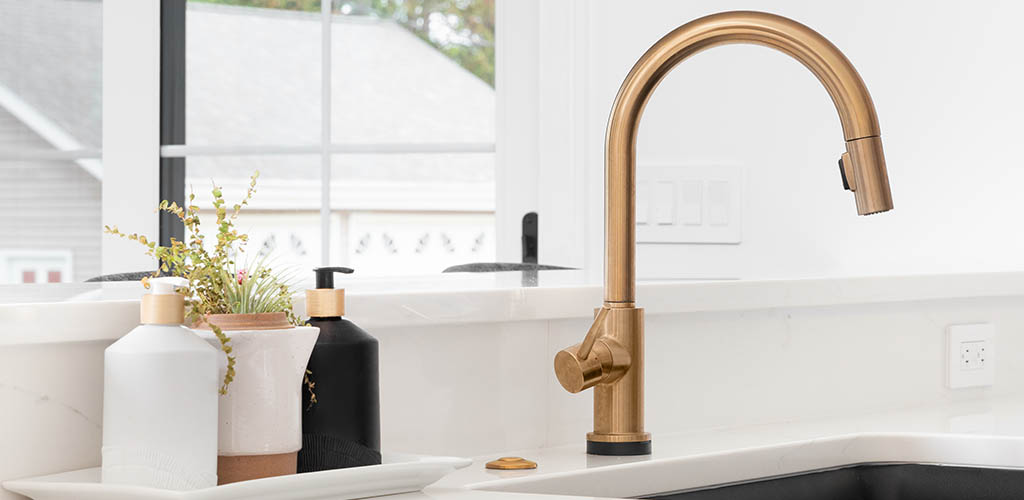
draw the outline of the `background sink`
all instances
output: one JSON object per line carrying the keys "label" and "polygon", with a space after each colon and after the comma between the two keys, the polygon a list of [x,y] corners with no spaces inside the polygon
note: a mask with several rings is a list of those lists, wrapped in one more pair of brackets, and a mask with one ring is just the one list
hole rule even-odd
{"label": "background sink", "polygon": [[645,497],[666,500],[963,500],[1014,500],[1024,498],[1024,470],[911,464],[875,464],[852,466],[789,476]]}

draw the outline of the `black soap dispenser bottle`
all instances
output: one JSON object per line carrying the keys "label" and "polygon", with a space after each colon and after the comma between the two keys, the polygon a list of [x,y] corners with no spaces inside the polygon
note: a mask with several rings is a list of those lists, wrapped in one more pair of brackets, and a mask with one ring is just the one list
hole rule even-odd
{"label": "black soap dispenser bottle", "polygon": [[378,353],[378,341],[365,331],[344,317],[344,289],[334,289],[334,273],[353,273],[351,269],[340,267],[316,268],[316,289],[306,291],[306,309],[309,316],[309,324],[320,328],[319,336],[308,363],[309,377],[314,386],[303,389],[302,425],[303,441],[298,457],[298,472],[308,472],[381,464]]}

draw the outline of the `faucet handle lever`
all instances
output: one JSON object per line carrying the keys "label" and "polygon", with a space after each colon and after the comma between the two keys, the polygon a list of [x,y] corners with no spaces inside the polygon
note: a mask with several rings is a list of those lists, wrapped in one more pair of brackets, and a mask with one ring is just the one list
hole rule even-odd
{"label": "faucet handle lever", "polygon": [[560,351],[556,355],[554,361],[555,374],[559,382],[568,392],[577,393],[601,383],[613,383],[624,375],[632,364],[632,358],[628,350],[615,340],[606,337],[595,342],[592,354],[584,359],[578,355],[580,344],[574,345]]}
{"label": "faucet handle lever", "polygon": [[582,360],[588,358],[596,341],[605,330],[605,322],[608,314],[609,308],[605,307],[601,307],[597,314],[593,323],[586,335],[577,353],[578,358]]}

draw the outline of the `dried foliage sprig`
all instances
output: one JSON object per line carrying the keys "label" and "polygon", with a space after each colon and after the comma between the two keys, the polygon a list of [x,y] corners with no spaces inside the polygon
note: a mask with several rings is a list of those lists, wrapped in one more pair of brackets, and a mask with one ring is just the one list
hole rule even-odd
{"label": "dried foliage sprig", "polygon": [[316,384],[312,378],[313,372],[307,369],[304,376],[303,383],[307,389],[310,397],[306,410],[310,410],[312,407],[318,403],[317,396],[315,392],[315,388]]}
{"label": "dried foliage sprig", "polygon": [[[162,201],[157,210],[175,215],[182,221],[187,233],[187,243],[171,238],[170,246],[161,246],[142,235],[122,233],[116,226],[105,226],[106,233],[137,242],[146,247],[146,254],[158,258],[159,270],[154,275],[170,275],[183,277],[189,281],[188,290],[183,292],[186,297],[187,320],[194,324],[201,322],[210,314],[285,312],[291,324],[300,325],[300,321],[291,308],[292,287],[287,279],[276,274],[266,264],[266,258],[257,261],[252,269],[239,268],[236,258],[245,251],[248,235],[238,232],[234,225],[243,207],[247,206],[255,193],[259,171],[251,176],[249,185],[243,199],[229,208],[224,200],[221,187],[214,185],[211,192],[216,220],[215,243],[211,252],[204,244],[206,236],[201,230],[200,209],[195,203],[195,193],[190,193],[187,206],[181,207],[174,202]],[[231,339],[217,325],[210,325],[227,357],[228,366],[220,391],[224,395],[235,376],[235,358],[232,354]],[[148,278],[142,281],[148,289]]]}

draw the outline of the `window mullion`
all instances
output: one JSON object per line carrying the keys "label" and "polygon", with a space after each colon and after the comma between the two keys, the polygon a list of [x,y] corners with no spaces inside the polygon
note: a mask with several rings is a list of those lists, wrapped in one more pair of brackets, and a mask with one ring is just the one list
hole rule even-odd
{"label": "window mullion", "polygon": [[331,54],[332,44],[332,0],[322,0],[321,4],[322,28],[321,93],[321,140],[320,144],[321,166],[321,208],[320,212],[321,224],[321,263],[325,266],[330,265],[331,237],[330,233],[331,205],[331,114],[332,106],[331,102],[332,60]]}
{"label": "window mullion", "polygon": [[[496,152],[495,143],[488,142],[474,143],[374,143],[328,144],[328,150],[331,155],[356,154],[475,154]],[[319,143],[306,145],[165,145],[161,147],[161,155],[166,158],[173,158],[193,156],[244,156],[267,155],[312,155],[321,153],[322,147]]]}
{"label": "window mullion", "polygon": [[[177,145],[185,143],[186,53],[186,0],[162,0],[161,5],[160,88],[160,145]],[[185,204],[185,193],[186,161],[185,157],[161,157],[160,162],[160,199],[174,202],[181,206]],[[161,212],[159,224],[160,246],[171,246],[171,238],[184,242],[184,223],[172,213]]]}

